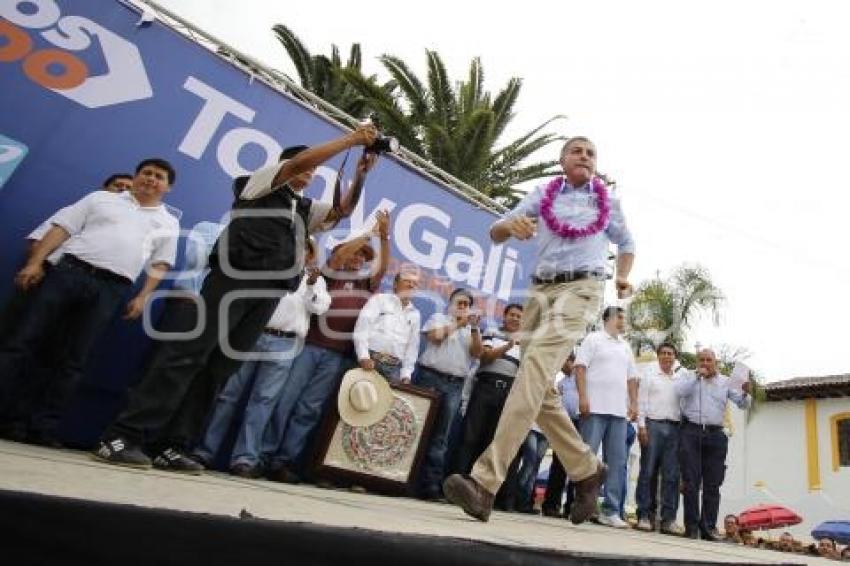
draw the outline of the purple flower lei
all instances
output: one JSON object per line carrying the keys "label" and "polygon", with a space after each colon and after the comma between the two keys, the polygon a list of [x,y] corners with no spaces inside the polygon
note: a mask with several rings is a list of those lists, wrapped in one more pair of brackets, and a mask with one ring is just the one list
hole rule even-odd
{"label": "purple flower lei", "polygon": [[603,180],[598,177],[593,177],[591,183],[592,188],[597,198],[598,216],[593,222],[582,228],[577,228],[559,220],[554,213],[553,208],[555,198],[566,180],[562,177],[558,177],[551,180],[544,189],[544,196],[541,202],[540,213],[549,229],[556,234],[563,238],[577,239],[592,236],[606,228],[610,214],[610,206],[607,189]]}

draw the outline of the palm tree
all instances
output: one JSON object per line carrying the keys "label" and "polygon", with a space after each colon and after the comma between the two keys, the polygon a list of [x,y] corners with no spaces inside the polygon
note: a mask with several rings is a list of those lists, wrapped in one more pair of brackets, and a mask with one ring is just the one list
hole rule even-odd
{"label": "palm tree", "polygon": [[[275,35],[285,48],[297,72],[300,84],[304,88],[352,116],[362,118],[366,116],[367,110],[364,98],[343,77],[342,70],[351,70],[359,74],[362,61],[360,44],[356,43],[351,46],[347,63],[343,66],[337,45],[332,45],[330,58],[324,55],[312,55],[300,39],[287,27],[278,23],[272,28]],[[364,80],[375,82],[375,76],[363,78]]]}
{"label": "palm tree", "polygon": [[540,133],[553,121],[563,116],[555,116],[519,138],[502,144],[500,139],[506,127],[515,115],[513,110],[521,88],[521,79],[512,77],[505,87],[494,96],[483,88],[484,72],[479,57],[472,60],[466,80],[451,83],[441,58],[436,51],[427,50],[427,76],[423,82],[401,58],[383,54],[379,59],[393,80],[384,87],[364,76],[358,69],[346,68],[341,72],[350,85],[355,88],[380,119],[384,129],[399,139],[402,145],[485,194],[507,205],[515,204],[520,195],[513,187],[522,182],[558,174],[560,170],[557,160],[527,163],[531,155],[552,143],[565,138],[549,133]]}
{"label": "palm tree", "polygon": [[628,308],[631,327],[630,337],[633,347],[639,351],[642,346],[648,345],[654,348],[663,341],[670,341],[680,350],[685,341],[686,333],[700,313],[709,313],[715,324],[719,323],[720,308],[726,300],[722,291],[714,284],[708,271],[705,267],[698,265],[693,266],[683,265],[674,270],[670,277],[664,280],[658,278],[641,283]]}

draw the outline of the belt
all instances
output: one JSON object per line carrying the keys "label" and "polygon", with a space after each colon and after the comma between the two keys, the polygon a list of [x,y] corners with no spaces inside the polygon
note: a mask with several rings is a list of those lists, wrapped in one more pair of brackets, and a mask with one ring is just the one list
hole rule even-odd
{"label": "belt", "polygon": [[297,334],[293,331],[286,331],[269,327],[264,328],[264,333],[272,335],[277,337],[288,338],[296,338]]}
{"label": "belt", "polygon": [[458,376],[437,370],[429,366],[419,364],[419,367],[440,376],[449,381],[461,381],[465,380],[465,376]]}
{"label": "belt", "polygon": [[651,421],[653,422],[667,424],[671,425],[678,426],[680,425],[680,421],[669,419],[657,419],[647,418],[647,421]]}
{"label": "belt", "polygon": [[369,350],[370,357],[374,360],[380,363],[388,365],[397,366],[401,366],[402,362],[399,358],[389,354],[372,350]]}
{"label": "belt", "polygon": [[126,277],[113,272],[107,269],[97,267],[71,254],[66,253],[61,258],[60,263],[64,264],[83,271],[97,278],[120,283],[127,285],[131,285],[132,281]]}
{"label": "belt", "polygon": [[513,378],[507,378],[503,376],[496,375],[489,373],[479,373],[476,377],[479,384],[483,384],[490,385],[497,389],[504,389],[506,390],[511,388],[513,382]]}
{"label": "belt", "polygon": [[722,432],[724,426],[720,425],[704,424],[695,423],[685,419],[684,418],[681,425],[686,426],[693,428],[697,428],[703,430],[703,431]]}
{"label": "belt", "polygon": [[532,282],[538,285],[547,284],[564,283],[587,279],[603,279],[605,276],[604,272],[583,270],[581,271],[567,271],[554,273],[550,276],[541,277],[535,275],[531,277]]}

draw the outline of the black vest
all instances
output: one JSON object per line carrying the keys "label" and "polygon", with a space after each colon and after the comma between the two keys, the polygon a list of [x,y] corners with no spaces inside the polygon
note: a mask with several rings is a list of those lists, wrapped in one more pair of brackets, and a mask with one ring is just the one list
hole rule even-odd
{"label": "black vest", "polygon": [[293,291],[298,288],[303,270],[306,233],[312,201],[293,192],[288,186],[284,185],[257,199],[238,199],[234,204],[230,222],[216,241],[210,256],[210,265],[223,265],[222,254],[226,253],[230,265],[238,270],[255,271],[279,271],[290,270],[295,276],[273,280],[275,287]]}

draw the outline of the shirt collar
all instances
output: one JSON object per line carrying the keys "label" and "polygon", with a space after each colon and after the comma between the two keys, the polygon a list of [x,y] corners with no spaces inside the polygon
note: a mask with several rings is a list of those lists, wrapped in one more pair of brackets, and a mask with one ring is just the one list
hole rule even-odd
{"label": "shirt collar", "polygon": [[656,371],[657,375],[662,376],[669,377],[673,377],[675,376],[675,372],[671,367],[671,372],[669,373],[665,373],[662,369],[660,365],[661,364],[656,363]]}
{"label": "shirt collar", "polygon": [[408,311],[413,308],[415,308],[413,302],[409,301],[406,306],[402,303],[400,298],[394,293],[388,293],[388,294],[393,302],[393,304],[397,305],[400,309],[404,311]]}
{"label": "shirt collar", "polygon": [[142,206],[130,190],[126,191],[122,191],[118,196],[125,199],[130,201],[133,205],[141,209],[146,210],[165,210],[164,205],[161,201],[156,205],[152,206]]}
{"label": "shirt collar", "polygon": [[589,181],[581,186],[579,187],[575,187],[570,183],[566,177],[563,177],[564,181],[561,189],[561,193],[566,193],[570,191],[581,191],[588,192],[591,190]]}

